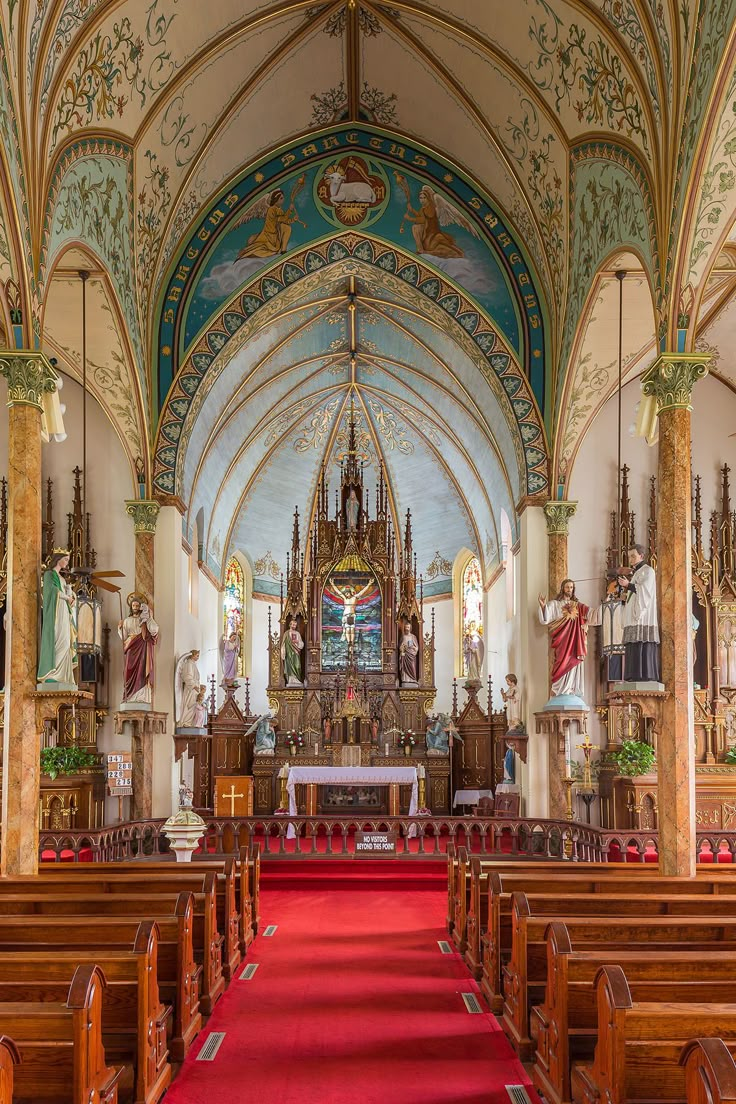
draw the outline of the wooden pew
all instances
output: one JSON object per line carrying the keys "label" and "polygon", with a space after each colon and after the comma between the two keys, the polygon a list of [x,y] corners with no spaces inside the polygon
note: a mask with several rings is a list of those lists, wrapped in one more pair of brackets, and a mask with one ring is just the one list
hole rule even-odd
{"label": "wooden pew", "polygon": [[709,1002],[731,1002],[736,991],[736,951],[663,951],[639,944],[637,949],[622,949],[614,945],[594,950],[573,948],[565,923],[555,921],[549,925],[547,933],[547,966],[545,995],[542,1004],[532,1008],[531,1034],[537,1043],[533,1079],[535,1086],[550,1104],[567,1104],[571,1099],[570,1072],[571,1061],[592,1058],[597,1029],[597,1008],[594,982],[602,965],[620,965],[625,972],[634,1001]]}
{"label": "wooden pew", "polygon": [[[173,1059],[181,1063],[202,1025],[202,1017],[199,1007],[199,987],[202,967],[195,963],[193,948],[193,898],[191,893],[180,893],[177,899],[175,915],[156,919],[159,932],[158,957],[159,989],[162,1001],[173,1006],[173,1028],[169,1046]],[[77,952],[98,949],[102,955],[109,950],[128,951],[136,938],[140,921],[136,917],[120,916],[102,916],[90,917],[78,914],[71,916],[0,916],[0,953],[35,951],[52,957],[62,950]]]}
{"label": "wooden pew", "polygon": [[[465,961],[478,981],[486,968],[490,973],[489,930],[494,934],[497,929],[496,913],[511,915],[510,894],[515,891],[570,894],[607,892],[641,896],[654,892],[672,895],[736,895],[736,877],[726,874],[703,874],[696,879],[663,877],[655,873],[646,879],[628,878],[627,872],[616,868],[590,869],[586,864],[575,864],[572,871],[563,878],[557,873],[548,874],[543,864],[524,872],[482,869],[475,856],[470,863],[470,884]],[[500,903],[494,899],[501,894]]]}
{"label": "wooden pew", "polygon": [[[481,988],[493,1011],[500,1013],[503,1001],[503,966],[511,955],[513,893],[524,889],[540,898],[539,913],[553,913],[563,918],[567,911],[583,914],[587,911],[594,913],[601,911],[596,904],[584,903],[577,907],[571,901],[591,895],[626,893],[629,903],[624,906],[623,915],[629,915],[629,909],[638,910],[636,902],[656,892],[655,886],[672,898],[691,896],[712,898],[712,885],[706,881],[683,879],[654,879],[632,884],[617,873],[609,877],[606,872],[592,871],[586,874],[580,866],[579,873],[562,878],[534,871],[527,874],[510,874],[491,871],[487,876],[486,930],[481,936]],[[656,906],[642,906],[644,913],[678,911],[674,905],[669,910],[663,902]],[[727,902],[720,906],[730,915],[731,909]],[[689,915],[693,910],[685,906],[684,912]]]}
{"label": "wooden pew", "polygon": [[[179,892],[192,892],[194,900],[193,942],[195,958],[202,966],[200,1005],[203,1014],[210,1015],[225,988],[222,960],[223,938],[217,927],[216,873],[210,870],[203,874],[180,874],[175,869],[171,872],[136,878],[129,874],[123,875],[110,871],[98,877],[92,874],[77,879],[73,874],[39,879],[34,884],[27,879],[4,879],[0,885],[0,914],[16,911],[16,906],[21,907],[16,890],[23,890],[37,897],[39,907],[28,912],[62,914],[75,911],[86,914],[95,911],[84,902],[97,901],[100,914],[111,914],[117,911],[138,915],[139,919],[166,914],[174,908]],[[231,949],[238,963],[241,959],[237,937]]]}
{"label": "wooden pew", "polygon": [[[490,873],[528,875],[541,875],[547,877],[587,877],[595,874],[624,877],[632,876],[629,880],[646,885],[648,880],[657,873],[657,868],[646,864],[616,865],[605,863],[579,863],[567,861],[510,860],[500,857],[484,858],[475,855],[469,857],[465,847],[459,847],[453,863],[448,860],[448,912],[451,912],[452,922],[448,927],[459,950],[464,951],[467,943],[466,924],[475,899],[476,905],[474,915],[479,916],[481,902],[487,889],[487,879]],[[449,900],[451,880],[453,887],[453,898]],[[480,880],[474,884],[473,871]]]}
{"label": "wooden pew", "polygon": [[595,982],[598,1017],[598,1039],[592,1064],[574,1065],[572,1079],[573,1100],[582,1104],[598,1104],[603,1099],[609,1104],[638,1104],[642,1101],[685,1101],[685,1071],[680,1062],[683,1043],[694,1036],[721,1038],[729,1045],[736,1045],[736,1006],[713,1003],[673,1003],[633,1002],[624,972],[619,966],[611,965],[600,968]]}
{"label": "wooden pew", "polygon": [[734,1104],[736,1100],[736,1062],[723,1040],[719,1038],[704,1038],[689,1041],[683,1049],[679,1059],[685,1070],[685,1084],[687,1104]]}
{"label": "wooden pew", "polygon": [[736,918],[703,915],[687,916],[640,916],[635,911],[625,915],[573,916],[563,910],[575,899],[561,903],[559,915],[532,915],[524,893],[514,893],[513,898],[511,959],[503,969],[503,1013],[501,1025],[522,1059],[532,1058],[533,1046],[529,1033],[529,1008],[543,1001],[547,962],[546,932],[549,925],[554,919],[564,921],[574,948],[579,949],[607,948],[616,945],[624,951],[640,943],[657,950],[712,950],[717,943],[730,951],[736,951]]}
{"label": "wooden pew", "polygon": [[118,1104],[118,1086],[123,1068],[108,1066],[102,1042],[102,1007],[105,978],[98,966],[83,964],[75,970],[65,1003],[49,1002],[7,1003],[0,1005],[0,1034],[11,1035],[21,1059],[14,1071],[13,1104],[40,1104],[46,1100],[57,1104]]}
{"label": "wooden pew", "polygon": [[39,872],[44,878],[95,877],[108,873],[142,878],[163,875],[202,875],[214,871],[217,875],[217,897],[218,923],[226,941],[223,968],[230,962],[232,940],[228,934],[233,923],[230,918],[233,897],[239,916],[239,939],[241,955],[245,954],[254,937],[254,931],[257,926],[260,867],[260,845],[256,842],[241,848],[237,863],[233,856],[217,859],[200,860],[187,864],[176,864],[173,860],[167,861],[140,859],[118,863],[100,863],[64,865],[52,863],[40,863]]}
{"label": "wooden pew", "polygon": [[20,1055],[13,1041],[8,1036],[0,1036],[0,1104],[12,1104],[13,1098],[13,1090],[14,1066],[20,1063]]}
{"label": "wooden pew", "polygon": [[108,1060],[133,1064],[133,1104],[157,1104],[171,1081],[171,1068],[168,1058],[167,1031],[172,1009],[160,1001],[158,982],[158,928],[154,921],[141,921],[132,949],[128,951],[80,948],[73,951],[54,950],[52,954],[29,951],[0,955],[0,1002],[40,1001],[45,1000],[64,1001],[77,965],[97,964],[103,972],[107,982],[102,1005],[103,1043]]}

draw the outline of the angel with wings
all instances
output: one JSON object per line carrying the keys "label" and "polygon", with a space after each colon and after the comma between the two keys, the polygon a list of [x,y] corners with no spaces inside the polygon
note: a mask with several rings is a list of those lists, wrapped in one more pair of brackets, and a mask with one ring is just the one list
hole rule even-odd
{"label": "angel with wings", "polygon": [[288,208],[284,210],[285,195],[283,189],[278,188],[264,195],[248,206],[241,216],[233,224],[230,230],[234,230],[258,218],[263,220],[262,228],[250,236],[247,243],[239,252],[237,260],[245,258],[264,258],[286,253],[292,231],[292,225],[296,222],[304,225],[297,213],[294,203],[297,194],[304,187],[305,175],[297,180],[292,189]]}
{"label": "angel with wings", "polygon": [[412,224],[412,232],[418,253],[447,258],[458,258],[464,256],[464,251],[457,243],[453,235],[443,228],[455,225],[469,232],[476,238],[480,238],[480,234],[470,219],[465,216],[462,212],[441,193],[424,184],[419,193],[419,209],[413,208],[407,196],[407,210],[404,217]]}

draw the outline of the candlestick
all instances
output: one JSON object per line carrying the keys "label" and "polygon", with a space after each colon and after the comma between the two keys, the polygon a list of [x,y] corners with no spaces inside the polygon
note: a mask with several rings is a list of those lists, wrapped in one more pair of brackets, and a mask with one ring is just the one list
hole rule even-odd
{"label": "candlestick", "polygon": [[314,754],[316,758],[318,756],[319,746],[317,742],[315,742],[314,747]]}
{"label": "candlestick", "polygon": [[389,758],[389,744],[387,741],[385,744],[385,756]]}

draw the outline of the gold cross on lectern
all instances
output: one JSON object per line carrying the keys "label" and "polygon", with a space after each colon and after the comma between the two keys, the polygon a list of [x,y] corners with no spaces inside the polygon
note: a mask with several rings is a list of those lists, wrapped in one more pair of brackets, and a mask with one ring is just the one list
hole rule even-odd
{"label": "gold cross on lectern", "polygon": [[235,788],[234,783],[231,785],[231,789],[229,793],[222,792],[220,795],[222,801],[229,800],[231,804],[230,817],[234,816],[234,809],[236,798],[242,798],[246,795],[242,793],[235,793]]}

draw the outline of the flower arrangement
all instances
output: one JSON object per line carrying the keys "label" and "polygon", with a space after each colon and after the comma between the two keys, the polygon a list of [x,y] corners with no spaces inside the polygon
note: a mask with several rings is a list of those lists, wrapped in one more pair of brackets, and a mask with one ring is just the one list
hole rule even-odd
{"label": "flower arrangement", "polygon": [[410,747],[415,745],[416,740],[412,730],[409,730],[399,735],[397,742],[398,746],[404,747],[408,746]]}
{"label": "flower arrangement", "polygon": [[304,747],[305,744],[304,735],[301,731],[291,730],[286,736],[285,741],[288,746],[296,748]]}
{"label": "flower arrangement", "polygon": [[725,757],[725,762],[729,764],[736,764],[736,746],[732,746],[727,750]]}

